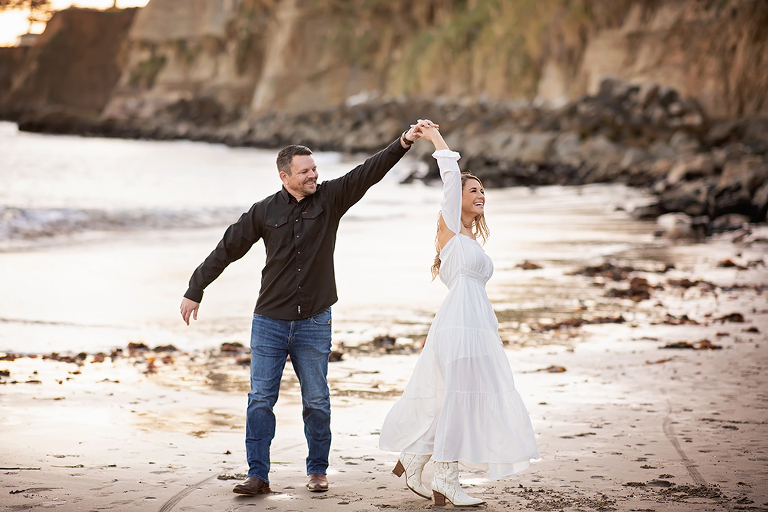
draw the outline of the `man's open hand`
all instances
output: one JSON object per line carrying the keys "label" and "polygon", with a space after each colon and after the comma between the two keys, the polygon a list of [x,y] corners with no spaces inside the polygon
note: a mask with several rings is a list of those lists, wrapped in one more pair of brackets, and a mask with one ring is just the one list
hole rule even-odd
{"label": "man's open hand", "polygon": [[197,320],[197,314],[200,304],[189,299],[183,298],[180,308],[181,315],[186,324],[189,325],[191,317]]}

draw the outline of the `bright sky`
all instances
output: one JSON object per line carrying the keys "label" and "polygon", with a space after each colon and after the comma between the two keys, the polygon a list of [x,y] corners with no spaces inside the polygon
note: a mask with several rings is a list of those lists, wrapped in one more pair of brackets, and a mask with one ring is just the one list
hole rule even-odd
{"label": "bright sky", "polygon": [[[27,12],[18,10],[0,12],[0,46],[11,46],[15,44],[17,36],[26,33],[29,27],[29,23],[27,19]],[[108,8],[113,6],[113,0],[52,0],[52,5],[55,10],[60,10],[73,5],[80,7],[99,8]],[[118,7],[122,8],[135,7],[142,7],[147,4],[150,0],[118,0]],[[38,26],[33,26],[32,32],[42,32],[45,26],[41,24]]]}

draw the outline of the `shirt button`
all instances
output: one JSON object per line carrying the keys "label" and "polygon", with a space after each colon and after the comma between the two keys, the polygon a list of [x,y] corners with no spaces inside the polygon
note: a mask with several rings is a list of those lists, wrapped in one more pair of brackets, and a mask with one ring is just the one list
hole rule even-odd
{"label": "shirt button", "polygon": [[295,222],[298,222],[298,219],[296,219]]}
{"label": "shirt button", "polygon": [[299,272],[302,270],[299,268],[298,271]]}
{"label": "shirt button", "polygon": [[296,253],[299,255],[302,253],[299,251]]}

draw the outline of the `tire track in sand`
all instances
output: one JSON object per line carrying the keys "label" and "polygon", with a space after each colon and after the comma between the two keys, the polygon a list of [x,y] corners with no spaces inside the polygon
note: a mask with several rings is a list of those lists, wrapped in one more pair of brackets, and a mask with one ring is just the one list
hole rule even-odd
{"label": "tire track in sand", "polygon": [[[673,427],[671,418],[672,412],[672,408],[671,403],[668,402],[668,413],[663,422],[663,429],[664,433],[679,455],[685,465],[686,469],[693,480],[698,485],[707,485],[705,480],[698,471],[694,463],[684,452],[677,438]],[[666,394],[666,390],[662,390],[662,393]]]}
{"label": "tire track in sand", "polygon": [[[180,502],[187,496],[204,484],[218,477],[218,475],[213,475],[192,485],[174,495],[161,506],[158,512],[169,512]],[[300,443],[273,451],[275,456],[281,452],[302,446],[305,443]]]}

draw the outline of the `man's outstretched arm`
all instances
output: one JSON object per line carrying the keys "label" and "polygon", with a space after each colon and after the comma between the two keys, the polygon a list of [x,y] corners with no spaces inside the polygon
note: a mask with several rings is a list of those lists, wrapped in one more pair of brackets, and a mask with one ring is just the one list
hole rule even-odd
{"label": "man's outstretched arm", "polygon": [[257,203],[248,212],[244,213],[236,223],[228,227],[222,239],[217,246],[200,266],[193,273],[187,290],[181,303],[180,310],[183,320],[189,325],[190,318],[197,320],[197,316],[204,289],[219,276],[230,263],[243,257],[253,245],[261,236],[260,223],[257,218]]}
{"label": "man's outstretched arm", "polygon": [[404,155],[411,146],[406,141],[416,141],[421,135],[418,125],[412,125],[408,130],[389,146],[370,157],[363,163],[339,178],[323,182],[323,186],[330,194],[333,203],[334,215],[340,217],[353,205],[359,201],[370,187],[379,182]]}

